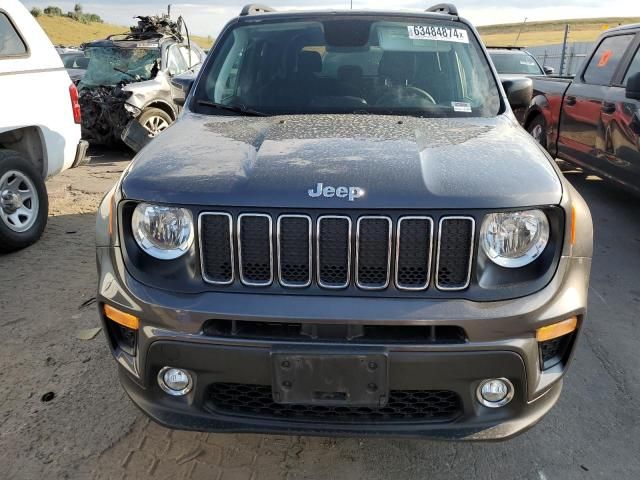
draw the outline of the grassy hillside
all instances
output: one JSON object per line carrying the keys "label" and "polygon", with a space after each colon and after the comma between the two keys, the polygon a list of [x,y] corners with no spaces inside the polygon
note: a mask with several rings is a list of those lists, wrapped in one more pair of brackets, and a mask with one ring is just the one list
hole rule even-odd
{"label": "grassy hillside", "polygon": [[[621,24],[640,23],[640,17],[612,17],[610,18],[560,20],[541,22],[533,22],[525,24],[518,42],[518,46],[531,46],[562,43],[565,24],[569,23],[571,27],[568,41],[594,41],[606,28],[612,28]],[[479,27],[479,31],[486,45],[513,45],[521,27],[519,24],[508,24]]]}
{"label": "grassy hillside", "polygon": [[[593,41],[605,30],[621,24],[640,23],[640,17],[614,17],[606,18],[550,21],[544,22],[533,22],[525,24],[518,45],[523,46],[532,46],[558,43],[562,42],[565,23],[571,24],[570,41]],[[40,16],[38,20],[51,39],[54,44],[77,45],[87,41],[103,38],[110,34],[128,31],[128,27],[104,23],[94,23],[84,24],[65,17]],[[478,28],[485,43],[489,45],[513,45],[522,24],[505,24],[482,27]],[[191,38],[202,48],[210,48],[212,42],[206,38],[195,36]]]}
{"label": "grassy hillside", "polygon": [[[121,26],[105,23],[90,23],[86,24],[78,22],[66,17],[56,17],[41,15],[37,20],[55,45],[71,45],[76,46],[88,41],[105,38],[106,36],[117,33],[123,33],[128,31],[128,27]],[[203,37],[192,36],[191,39],[202,48],[209,48],[211,45],[211,41]]]}

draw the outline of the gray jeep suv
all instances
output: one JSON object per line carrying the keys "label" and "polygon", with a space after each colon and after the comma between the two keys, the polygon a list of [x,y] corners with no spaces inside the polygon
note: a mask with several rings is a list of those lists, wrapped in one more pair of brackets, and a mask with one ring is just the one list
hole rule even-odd
{"label": "gray jeep suv", "polygon": [[181,117],[139,153],[100,207],[97,225],[99,308],[125,391],[144,412],[163,425],[188,430],[348,435],[388,435],[477,440],[508,438],[535,424],[557,401],[585,316],[592,251],[592,223],[588,208],[543,149],[517,124],[508,103],[527,104],[531,94],[529,79],[510,79],[502,87],[474,28],[450,5],[439,5],[424,13],[336,12],[276,13],[265,7],[248,6],[225,27],[196,79],[174,79],[188,94]]}

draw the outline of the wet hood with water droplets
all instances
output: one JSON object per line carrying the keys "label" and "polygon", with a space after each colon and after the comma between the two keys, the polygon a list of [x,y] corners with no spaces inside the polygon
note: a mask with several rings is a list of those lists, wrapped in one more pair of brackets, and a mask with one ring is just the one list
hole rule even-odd
{"label": "wet hood with water droplets", "polygon": [[[348,208],[387,209],[503,208],[558,204],[562,194],[561,181],[549,158],[526,132],[506,117],[458,119],[425,119],[409,117],[361,115],[319,115],[263,117],[208,116],[188,113],[140,152],[123,179],[122,187],[125,198],[155,202],[188,205],[343,209]],[[334,187],[358,187],[365,193],[354,201],[337,197],[310,197],[308,192],[319,184]]]}

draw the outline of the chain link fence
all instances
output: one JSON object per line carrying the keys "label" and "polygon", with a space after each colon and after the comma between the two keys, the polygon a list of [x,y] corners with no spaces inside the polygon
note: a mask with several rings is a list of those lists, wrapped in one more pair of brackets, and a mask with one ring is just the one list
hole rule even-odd
{"label": "chain link fence", "polygon": [[546,66],[554,68],[556,74],[571,75],[575,75],[592,48],[595,42],[573,42],[567,44],[564,61],[564,68],[561,68],[563,43],[528,48],[527,50],[536,57],[540,64]]}

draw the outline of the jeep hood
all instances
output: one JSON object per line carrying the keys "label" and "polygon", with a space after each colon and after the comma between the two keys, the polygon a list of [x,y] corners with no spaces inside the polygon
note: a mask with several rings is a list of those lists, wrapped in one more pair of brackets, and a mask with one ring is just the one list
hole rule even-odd
{"label": "jeep hood", "polygon": [[[550,159],[527,133],[507,117],[459,119],[424,119],[412,117],[358,115],[314,115],[262,117],[211,116],[187,113],[180,120],[141,151],[125,174],[122,185],[125,198],[172,204],[251,207],[404,209],[497,208],[558,204],[561,200],[562,186],[557,172]],[[346,198],[320,196],[313,198],[307,192],[319,183],[333,187],[358,187],[364,193],[353,202]]]}

